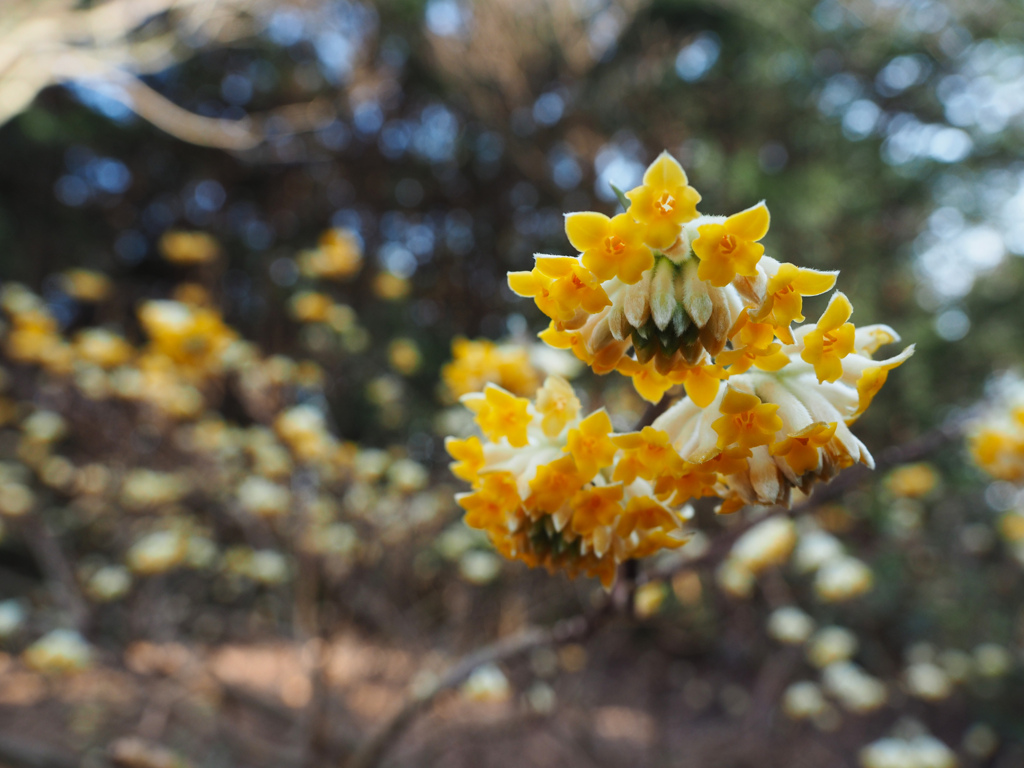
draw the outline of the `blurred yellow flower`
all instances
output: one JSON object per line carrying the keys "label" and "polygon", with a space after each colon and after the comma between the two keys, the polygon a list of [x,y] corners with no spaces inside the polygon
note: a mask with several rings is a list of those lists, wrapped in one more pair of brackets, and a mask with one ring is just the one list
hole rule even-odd
{"label": "blurred yellow flower", "polygon": [[171,230],[164,233],[161,237],[158,246],[161,255],[169,262],[182,265],[191,265],[212,262],[220,255],[221,249],[217,241],[209,234],[202,232]]}

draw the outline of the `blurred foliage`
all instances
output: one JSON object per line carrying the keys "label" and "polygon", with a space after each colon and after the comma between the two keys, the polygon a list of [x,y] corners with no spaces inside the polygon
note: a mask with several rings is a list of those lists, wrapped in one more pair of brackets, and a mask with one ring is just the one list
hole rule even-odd
{"label": "blurred foliage", "polygon": [[[82,31],[77,17],[106,3],[20,3],[0,19],[0,102],[11,116],[0,128],[0,279],[34,290],[63,340],[96,325],[120,335],[141,355],[154,336],[136,312],[147,301],[178,298],[183,284],[254,350],[250,365],[190,379],[203,399],[187,416],[141,416],[129,402],[83,395],[80,381],[5,356],[13,410],[0,433],[6,483],[31,486],[51,538],[8,510],[0,555],[0,601],[32,606],[30,627],[4,647],[15,652],[70,621],[46,561],[45,541],[60,540],[86,586],[103,566],[120,566],[141,528],[165,525],[163,502],[137,515],[119,489],[84,517],[70,492],[45,485],[42,460],[66,457],[77,471],[103,463],[121,478],[147,469],[188,474],[194,484],[167,505],[201,527],[188,532],[214,542],[221,581],[185,569],[155,580],[136,567],[128,600],[98,606],[87,638],[102,648],[182,637],[208,642],[293,635],[310,629],[291,615],[303,549],[301,527],[226,513],[251,471],[247,440],[266,440],[281,415],[298,406],[322,414],[333,458],[311,470],[280,429],[266,443],[288,448],[288,470],[275,479],[290,493],[323,498],[334,551],[318,551],[319,634],[354,624],[397,646],[428,632],[449,650],[470,647],[517,622],[550,621],[574,609],[584,591],[486,560],[489,551],[458,524],[440,438],[457,419],[439,382],[456,337],[527,340],[544,325],[538,311],[505,288],[505,272],[529,268],[533,253],[568,253],[561,211],[617,208],[610,184],[628,189],[662,147],[674,152],[704,195],[702,211],[726,213],[766,199],[773,214],[767,252],[818,269],[840,269],[859,323],[888,322],[918,348],[857,428],[872,451],[906,441],[981,398],[990,373],[1022,365],[1024,273],[1024,7],[994,0],[434,1],[154,2],[111,37]],[[992,641],[1020,653],[1019,566],[997,537],[993,513],[1017,506],[1016,490],[984,480],[957,448],[934,459],[940,484],[921,495],[859,489],[816,521],[873,566],[875,590],[853,606],[818,605],[807,586],[792,578],[796,603],[815,606],[815,621],[857,629],[863,663],[880,677],[899,679],[905,664]],[[745,686],[773,654],[760,629],[778,598],[770,586],[750,603],[722,603],[709,578],[645,598],[652,618],[630,641],[647,649],[660,643],[694,717],[733,717],[725,691]],[[832,733],[826,720],[813,753],[841,765],[903,713],[925,721],[971,765],[1019,765],[1022,735],[1019,658],[1010,678],[982,673],[946,703],[930,709],[900,693],[889,711]],[[339,281],[300,266],[339,231],[351,233],[363,255],[361,269]],[[30,414],[57,410],[71,430],[66,443],[48,438],[46,456],[23,453]],[[583,380],[593,405],[608,403],[634,421],[641,409],[627,384],[613,377]],[[166,235],[178,231],[206,233],[220,252],[214,259],[166,259]],[[216,462],[183,442],[200,416],[229,435]],[[92,269],[112,281],[110,298],[87,299],[66,272]],[[254,552],[280,552],[288,578],[264,577],[253,563]],[[616,675],[635,660],[631,647],[602,649]],[[24,20],[52,20],[51,37],[27,35]],[[999,734],[1000,751],[985,751],[979,723]],[[66,650],[59,635],[40,653]]]}

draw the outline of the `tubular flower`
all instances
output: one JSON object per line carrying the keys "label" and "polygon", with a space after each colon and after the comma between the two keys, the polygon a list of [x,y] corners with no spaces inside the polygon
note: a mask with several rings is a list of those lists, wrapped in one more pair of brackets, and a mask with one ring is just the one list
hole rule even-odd
{"label": "tubular flower", "polygon": [[[697,214],[698,195],[677,162],[665,152],[645,171],[642,184],[619,198],[628,209],[612,218],[594,211],[568,214],[565,231],[580,257],[538,255],[532,271],[509,273],[509,285],[516,294],[531,297],[551,322],[538,337],[552,348],[569,350],[597,374],[617,373],[630,377],[635,390],[650,403],[677,398],[651,425],[637,432],[616,435],[604,410],[583,418],[571,387],[550,378],[533,403],[487,392],[465,398],[484,433],[482,466],[475,445],[452,442],[453,470],[474,485],[466,510],[494,502],[495,492],[481,480],[492,472],[509,472],[516,479],[516,494],[505,494],[500,522],[486,527],[499,551],[528,562],[611,578],[612,566],[607,558],[639,557],[679,543],[680,508],[692,499],[718,495],[721,513],[732,513],[747,505],[789,504],[794,487],[804,493],[857,462],[873,467],[872,455],[850,430],[894,370],[913,354],[913,345],[888,358],[875,359],[879,349],[900,339],[888,325],[857,327],[849,322],[853,307],[845,295],[836,291],[818,322],[804,325],[803,298],[832,291],[838,275],[772,259],[761,243],[771,222],[764,202],[728,217]],[[1002,422],[979,429],[974,453],[1004,475],[1024,478],[1024,407],[1014,432]],[[1014,451],[1021,453],[1015,464],[1003,458]]]}
{"label": "tubular flower", "polygon": [[744,393],[729,387],[720,404],[720,409],[723,415],[712,423],[712,428],[719,436],[717,447],[724,448],[734,444],[744,448],[752,448],[770,443],[773,435],[782,427],[782,419],[775,414],[779,407],[775,404],[762,403],[756,395]]}
{"label": "tubular flower", "polygon": [[450,396],[457,397],[481,390],[487,383],[494,383],[519,396],[529,396],[535,392],[539,384],[537,372],[531,362],[529,350],[520,344],[501,344],[486,339],[474,341],[457,337],[452,343],[453,360],[442,368],[442,379]]}
{"label": "tubular flower", "polygon": [[757,273],[756,266],[764,252],[764,246],[757,242],[767,234],[770,218],[767,208],[763,201],[752,207],[718,222],[703,224],[698,227],[698,238],[692,243],[693,251],[700,260],[699,277],[717,287],[728,285],[737,276],[754,277]]}
{"label": "tubular flower", "polygon": [[[604,410],[581,418],[577,407],[552,406],[570,386],[556,377],[549,377],[534,403],[527,402],[526,443],[516,446],[504,435],[493,431],[481,407],[476,416],[486,440],[449,440],[446,446],[454,459],[453,472],[472,484],[472,490],[455,498],[466,513],[466,524],[486,531],[497,549],[503,554],[531,565],[596,576],[610,586],[619,561],[646,556],[662,549],[680,547],[688,538],[682,527],[693,511],[688,506],[669,506],[657,498],[653,485],[643,477],[664,461],[678,461],[666,435],[649,432],[622,436],[614,434]],[[544,420],[555,411],[568,418],[559,432],[544,428]],[[641,474],[618,467],[629,458],[646,463]],[[619,446],[619,437],[626,437],[626,450]],[[474,397],[463,398],[473,409]]]}
{"label": "tubular flower", "polygon": [[[877,361],[872,359],[875,338],[899,340],[893,331],[881,325],[857,329],[853,352],[840,360],[841,372],[834,382],[820,382],[813,367],[800,358],[800,344],[783,346],[782,351],[790,361],[779,371],[755,370],[732,376],[708,406],[700,407],[688,397],[674,404],[652,426],[668,433],[674,448],[685,463],[683,472],[655,483],[660,491],[676,491],[672,501],[682,501],[682,491],[705,496],[702,485],[725,499],[719,511],[734,511],[746,504],[787,504],[793,487],[807,493],[815,482],[829,480],[840,470],[858,462],[874,467],[870,453],[848,428],[862,412],[861,383],[865,376],[897,367],[913,353],[912,346],[893,358]],[[710,478],[707,469],[710,464],[714,470]]]}
{"label": "tubular flower", "polygon": [[766,322],[772,325],[781,339],[786,343],[792,344],[793,340],[790,326],[792,322],[803,322],[802,305],[802,297],[819,295],[833,288],[839,272],[824,272],[800,267],[787,263],[780,264],[770,257],[764,257],[763,262],[768,278],[764,300],[757,312],[752,315],[752,319],[757,322]]}
{"label": "tubular flower", "polygon": [[[761,242],[771,220],[763,202],[731,217],[700,215],[695,211],[699,195],[689,187],[684,170],[665,152],[645,172],[643,184],[625,195],[629,210],[612,218],[595,212],[570,213],[565,220],[570,241],[583,252],[580,258],[537,255],[533,271],[509,273],[509,285],[516,294],[533,298],[539,309],[552,320],[540,338],[555,347],[569,350],[600,374],[616,371],[632,378],[637,393],[653,403],[678,384],[704,404],[717,393],[719,381],[748,370],[778,368],[784,364],[781,346],[797,343],[790,325],[803,320],[801,299],[830,290],[837,275],[781,263],[765,254]],[[888,371],[878,368],[863,381],[866,401],[881,384]],[[823,365],[834,371],[831,352],[822,344]]]}
{"label": "tubular flower", "polygon": [[602,281],[615,277],[627,284],[636,283],[644,272],[653,265],[654,257],[649,247],[644,244],[644,228],[626,213],[611,218],[596,212],[567,213],[565,227],[569,242],[581,252],[583,265]]}
{"label": "tubular flower", "polygon": [[842,375],[841,360],[854,350],[855,338],[855,326],[851,323],[847,322],[853,311],[852,305],[844,294],[837,291],[831,298],[828,306],[813,329],[807,329],[802,338],[804,348],[800,355],[803,360],[813,365],[819,381],[834,381]]}
{"label": "tubular flower", "polygon": [[578,258],[570,257],[546,256],[537,254],[535,268],[530,272],[513,272],[508,275],[509,287],[520,295],[533,297],[545,313],[557,320],[565,327],[576,327],[585,321],[588,315],[595,314],[611,303],[604,289],[593,273],[581,264]]}
{"label": "tubular flower", "polygon": [[626,197],[631,201],[630,213],[635,220],[646,225],[645,242],[653,248],[667,249],[676,241],[684,223],[698,217],[696,206],[701,200],[700,194],[689,183],[681,164],[667,152],[663,152],[645,172],[642,185],[626,193]]}
{"label": "tubular flower", "polygon": [[514,447],[522,447],[528,443],[527,430],[531,418],[528,412],[529,401],[515,396],[497,385],[486,385],[484,393],[465,395],[461,401],[476,414],[477,423],[490,441],[498,441],[504,438]]}
{"label": "tubular flower", "polygon": [[225,324],[218,313],[212,309],[191,306],[172,301],[157,300],[147,302],[140,307],[138,314],[140,322],[150,338],[153,352],[166,357],[182,368],[195,373],[203,374],[219,370],[222,365],[222,357],[227,349],[237,338],[237,334]]}

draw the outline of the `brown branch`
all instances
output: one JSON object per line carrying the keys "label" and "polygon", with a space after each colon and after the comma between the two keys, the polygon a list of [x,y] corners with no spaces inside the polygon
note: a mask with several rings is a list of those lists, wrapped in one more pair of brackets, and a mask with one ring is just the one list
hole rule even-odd
{"label": "brown branch", "polygon": [[[637,577],[637,586],[651,581],[671,579],[676,574],[716,562],[729,553],[734,544],[743,534],[768,517],[782,514],[797,517],[843,495],[873,472],[863,464],[847,470],[832,482],[817,487],[808,499],[790,508],[779,506],[770,510],[764,515],[748,519],[718,534],[706,550],[698,557],[686,558],[682,552],[678,558],[649,569]],[[874,471],[882,471],[924,458],[961,436],[970,416],[965,414],[950,418],[942,425],[909,442],[888,448],[881,452],[876,460]]]}
{"label": "brown branch", "polygon": [[[713,563],[726,555],[740,536],[765,518],[761,516],[746,521],[724,532],[698,557],[667,563],[637,575],[635,561],[628,561],[620,566],[619,577],[612,592],[592,614],[563,619],[548,629],[532,627],[474,651],[456,663],[424,690],[418,691],[376,732],[368,738],[344,764],[346,768],[375,768],[388,750],[421,713],[425,712],[440,694],[461,684],[481,665],[512,659],[537,648],[586,640],[617,614],[630,612],[636,587],[651,581],[669,579],[677,573]],[[921,459],[960,436],[968,419],[962,415],[908,443],[881,451],[875,469],[883,470]],[[799,515],[842,495],[863,479],[869,470],[859,466],[849,470],[831,483],[820,487],[806,500],[790,509],[779,507],[769,511],[769,515],[784,514]],[[648,408],[637,428],[650,424],[664,409],[663,403]]]}
{"label": "brown branch", "polygon": [[559,621],[550,628],[531,627],[479,649],[464,657],[429,685],[413,693],[409,700],[374,734],[359,748],[345,764],[346,768],[371,768],[377,765],[385,753],[420,714],[428,708],[440,694],[461,684],[480,666],[511,659],[538,648],[586,640],[614,615],[611,600],[606,600],[595,612],[587,616],[581,615]]}
{"label": "brown branch", "polygon": [[87,633],[91,613],[88,603],[82,594],[71,566],[55,535],[39,512],[27,516],[21,523],[20,529],[39,566],[45,575],[48,589],[52,592],[56,603],[68,613],[76,629],[83,634]]}

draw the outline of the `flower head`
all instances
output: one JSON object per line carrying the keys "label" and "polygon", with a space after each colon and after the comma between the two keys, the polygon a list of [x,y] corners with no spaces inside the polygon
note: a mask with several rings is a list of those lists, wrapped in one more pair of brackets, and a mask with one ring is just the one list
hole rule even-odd
{"label": "flower head", "polygon": [[669,248],[678,238],[683,224],[698,217],[696,206],[701,200],[700,194],[688,184],[688,179],[681,165],[668,152],[663,152],[645,171],[642,185],[626,193],[626,197],[632,202],[628,213],[637,221],[646,225],[645,240],[650,247],[661,250]]}
{"label": "flower head", "polygon": [[701,261],[697,276],[717,287],[727,286],[737,275],[752,277],[757,274],[756,267],[765,249],[759,242],[767,233],[770,219],[767,207],[762,202],[746,210],[726,218],[723,222],[703,224],[698,229],[698,237],[692,244],[693,251]]}
{"label": "flower head", "polygon": [[723,448],[735,444],[745,448],[751,448],[770,443],[778,430],[782,428],[782,420],[776,413],[779,407],[777,404],[764,403],[755,395],[741,392],[730,387],[721,402],[720,409],[723,415],[712,424],[712,429],[719,434],[718,447]]}
{"label": "flower head", "polygon": [[627,284],[636,283],[644,272],[653,265],[654,259],[652,251],[644,242],[644,228],[626,212],[611,218],[603,214],[593,212],[567,213],[565,223],[566,232],[571,244],[581,252],[583,265],[603,282],[614,277]]}
{"label": "flower head", "polygon": [[514,447],[522,447],[528,443],[527,428],[532,419],[529,410],[530,403],[527,399],[518,397],[496,385],[490,384],[485,387],[483,395],[465,395],[461,401],[475,413],[477,422],[488,439],[494,441],[505,439]]}
{"label": "flower head", "polygon": [[[628,558],[645,556],[661,549],[680,547],[688,539],[681,528],[693,511],[683,503],[671,505],[659,499],[652,484],[644,479],[674,455],[667,436],[654,430],[624,436],[615,434],[608,416],[602,409],[581,419],[576,396],[564,381],[548,378],[536,403],[527,403],[526,443],[515,445],[502,430],[490,430],[486,418],[481,425],[485,439],[450,440],[445,444],[454,459],[453,472],[473,485],[472,492],[456,496],[469,525],[487,532],[498,551],[524,563],[599,577],[607,586],[614,577],[616,564]],[[544,428],[544,420],[552,416],[549,398],[561,401],[556,414],[566,422],[560,429]],[[620,466],[631,461],[644,465],[635,471]],[[483,397],[466,399],[471,408]],[[483,403],[476,409],[479,422]]]}
{"label": "flower head", "polygon": [[[503,554],[527,562],[612,579],[615,563],[680,545],[685,539],[680,530],[690,499],[720,496],[719,513],[733,513],[748,505],[789,504],[794,488],[804,493],[857,462],[873,467],[872,456],[850,429],[894,370],[912,355],[913,345],[888,358],[874,359],[879,347],[900,340],[888,325],[853,326],[849,299],[837,292],[816,324],[803,326],[803,298],[832,290],[838,275],[780,262],[766,254],[762,242],[771,220],[764,202],[728,217],[697,214],[698,196],[678,162],[665,152],[645,171],[642,184],[626,193],[627,211],[612,217],[594,211],[567,214],[565,231],[580,257],[537,255],[533,270],[508,274],[512,291],[531,298],[551,322],[538,336],[549,346],[570,351],[599,375],[615,372],[630,378],[637,394],[653,403],[676,398],[649,427],[618,435],[603,408],[583,418],[573,389],[561,379],[549,379],[532,403],[493,387],[463,400],[474,411],[485,438],[480,444],[452,442],[453,471],[474,485],[475,492],[459,500]],[[1005,475],[1024,476],[1024,420],[1011,431],[1003,422],[979,429],[974,449],[980,460]],[[493,473],[510,473],[517,491],[494,502],[482,479]],[[749,591],[753,583],[752,569],[736,560],[723,572],[735,591]]]}

